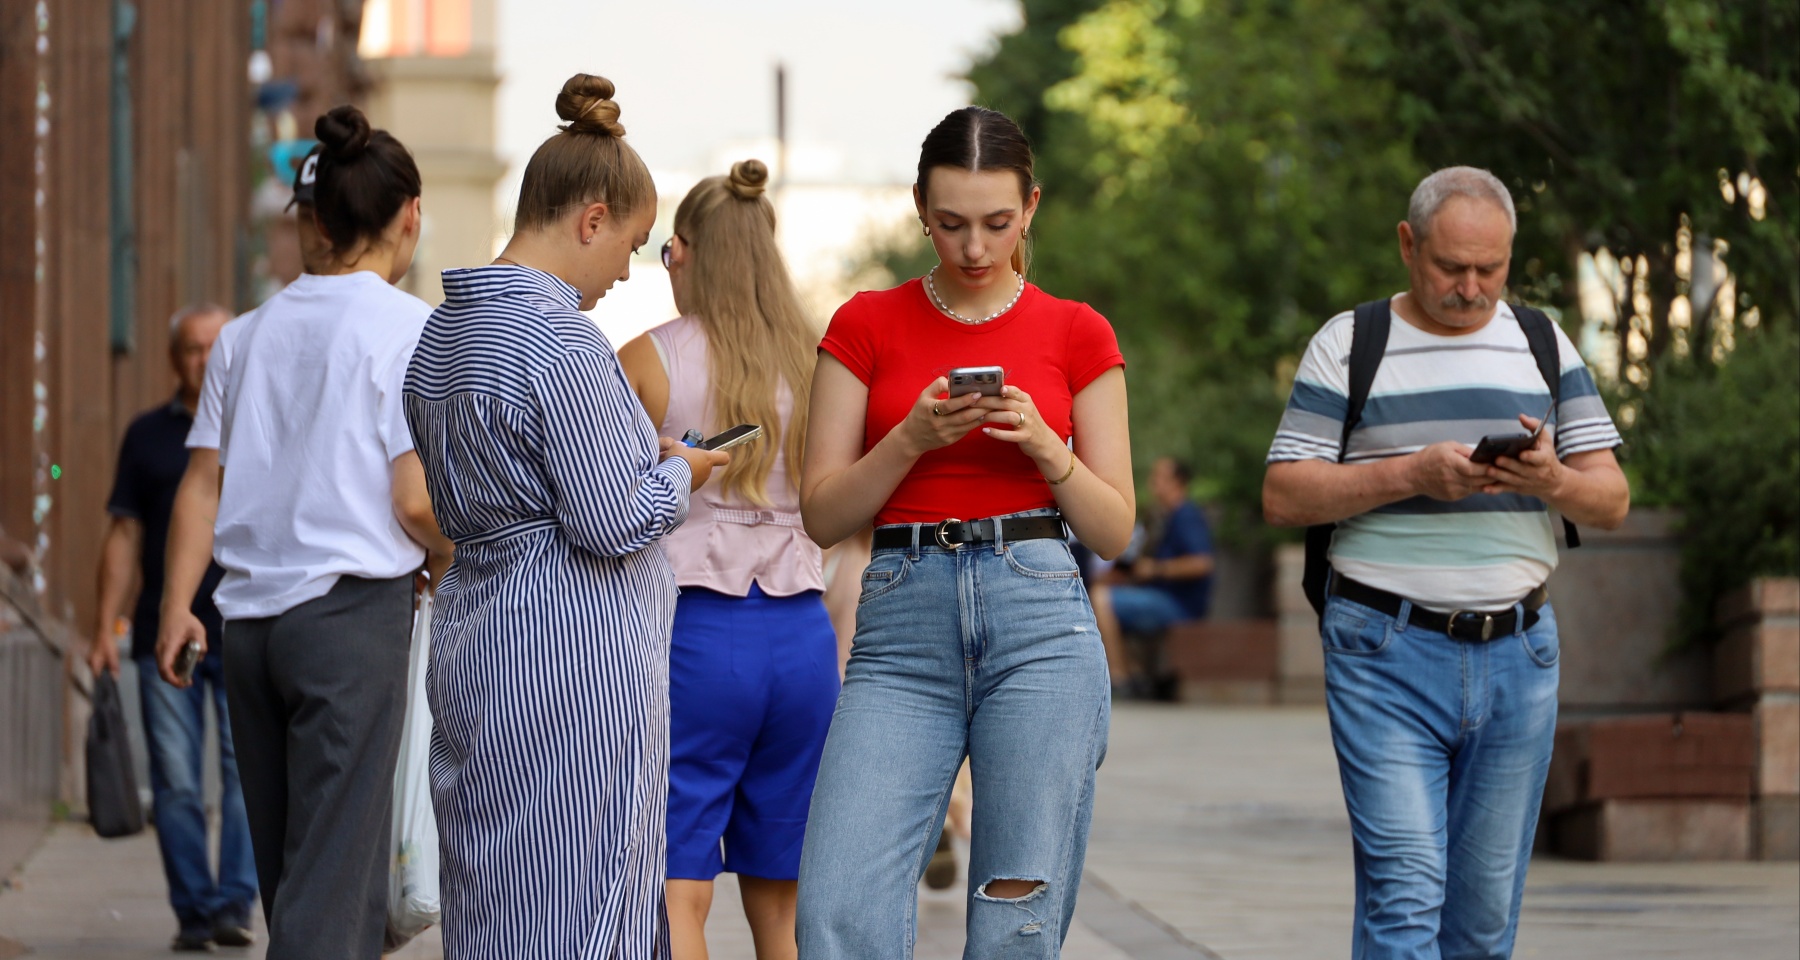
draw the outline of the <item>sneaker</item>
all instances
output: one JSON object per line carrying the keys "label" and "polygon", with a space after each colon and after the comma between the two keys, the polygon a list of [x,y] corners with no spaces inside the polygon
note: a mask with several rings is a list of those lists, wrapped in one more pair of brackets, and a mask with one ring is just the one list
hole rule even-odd
{"label": "sneaker", "polygon": [[212,948],[212,934],[209,928],[193,927],[184,926],[172,940],[169,948],[175,952],[210,952]]}
{"label": "sneaker", "polygon": [[255,935],[252,928],[248,910],[228,909],[214,918],[211,933],[212,941],[222,947],[247,947],[255,944]]}
{"label": "sneaker", "polygon": [[924,875],[924,880],[928,888],[935,890],[946,890],[955,883],[957,872],[957,863],[948,830],[942,830],[940,834],[935,851],[930,860]]}

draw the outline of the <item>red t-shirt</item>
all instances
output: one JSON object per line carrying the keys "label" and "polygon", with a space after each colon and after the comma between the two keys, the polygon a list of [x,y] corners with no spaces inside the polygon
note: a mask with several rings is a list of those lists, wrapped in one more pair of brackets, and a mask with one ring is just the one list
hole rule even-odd
{"label": "red t-shirt", "polygon": [[[963,324],[943,315],[931,305],[921,281],[916,279],[889,290],[859,293],[837,311],[819,348],[843,363],[870,389],[865,422],[865,453],[906,417],[923,389],[956,367],[1000,365],[1005,371],[1005,382],[1027,392],[1048,425],[1066,441],[1071,435],[1071,399],[1103,372],[1125,363],[1109,322],[1085,303],[1056,299],[1029,283],[1015,307],[999,318],[980,325]],[[877,525],[984,518],[1056,505],[1049,483],[1018,445],[987,436],[977,427],[957,443],[923,454],[874,519]]]}

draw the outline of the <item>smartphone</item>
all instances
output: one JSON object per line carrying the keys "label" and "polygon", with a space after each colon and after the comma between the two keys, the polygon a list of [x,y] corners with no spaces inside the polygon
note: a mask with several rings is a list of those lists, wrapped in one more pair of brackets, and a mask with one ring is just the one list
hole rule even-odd
{"label": "smartphone", "polygon": [[696,446],[701,449],[717,451],[727,450],[731,448],[760,438],[763,432],[761,426],[745,424],[733,427],[719,434],[701,441]]}
{"label": "smartphone", "polygon": [[183,647],[177,656],[173,665],[173,673],[183,683],[191,682],[192,676],[201,656],[202,650],[201,644],[197,641],[191,641]]}
{"label": "smartphone", "polygon": [[1478,464],[1492,464],[1501,456],[1515,458],[1535,444],[1555,406],[1554,398],[1544,413],[1537,428],[1530,433],[1498,437],[1492,436],[1484,436],[1470,456],[1471,462]]}
{"label": "smartphone", "polygon": [[1005,385],[1003,368],[996,366],[953,368],[947,375],[949,384],[948,395],[952,398],[972,393],[978,393],[984,396],[995,397],[1001,396]]}

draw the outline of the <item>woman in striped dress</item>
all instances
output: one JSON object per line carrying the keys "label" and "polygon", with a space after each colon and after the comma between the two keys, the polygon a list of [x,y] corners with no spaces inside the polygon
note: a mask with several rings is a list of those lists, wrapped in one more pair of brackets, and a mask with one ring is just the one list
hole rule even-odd
{"label": "woman in striped dress", "polygon": [[676,587],[658,541],[685,518],[689,496],[726,457],[658,440],[605,339],[584,315],[614,282],[628,277],[630,255],[646,241],[656,202],[648,170],[623,138],[610,81],[581,74],[566,83],[556,107],[568,124],[537,149],[524,174],[515,235],[493,266],[444,272],[446,301],[429,319],[406,379],[406,408],[438,517],[460,553],[437,596],[429,692],[434,721],[431,782],[441,841],[446,956],[464,958],[663,958],[669,954],[663,883],[667,747],[667,658]]}

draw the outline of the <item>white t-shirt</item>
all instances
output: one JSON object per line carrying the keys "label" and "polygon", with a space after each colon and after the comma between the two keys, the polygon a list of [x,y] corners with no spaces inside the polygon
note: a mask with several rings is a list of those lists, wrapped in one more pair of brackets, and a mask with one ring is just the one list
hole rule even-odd
{"label": "white t-shirt", "polygon": [[[1477,494],[1452,502],[1416,496],[1340,521],[1333,537],[1329,560],[1341,574],[1436,610],[1504,610],[1549,578],[1558,560],[1553,528],[1544,501],[1526,494]],[[1488,324],[1472,333],[1446,337],[1422,331],[1394,312],[1385,354],[1342,462],[1365,463],[1408,454],[1446,439],[1474,447],[1484,435],[1508,436],[1523,433],[1517,415],[1544,416],[1551,395],[1512,307],[1502,301]],[[1353,311],[1334,316],[1312,340],[1299,365],[1289,403],[1269,454],[1268,461],[1338,460],[1349,391],[1348,361],[1354,330]],[[1559,405],[1551,417],[1558,458],[1617,447],[1621,439],[1579,353],[1560,329],[1554,329],[1560,362]]]}
{"label": "white t-shirt", "polygon": [[402,389],[407,366],[431,308],[364,270],[343,276],[303,275],[261,307],[224,327],[210,356],[199,408],[186,445],[218,450],[223,476],[213,555],[226,572],[214,598],[228,620],[273,616],[328,593],[342,574],[381,580],[416,571],[426,554],[402,529],[392,507],[391,462],[414,448],[403,410]]}

